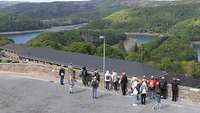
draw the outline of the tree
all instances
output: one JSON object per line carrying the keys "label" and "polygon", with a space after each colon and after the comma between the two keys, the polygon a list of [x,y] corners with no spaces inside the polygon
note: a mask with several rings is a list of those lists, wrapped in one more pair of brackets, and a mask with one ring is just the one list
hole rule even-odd
{"label": "tree", "polygon": [[[107,45],[106,46],[106,57],[113,58],[121,59],[125,59],[125,57],[126,53],[118,49],[112,48],[111,46]],[[101,56],[103,56],[103,47],[105,46],[102,45],[98,47],[96,51],[96,55]]]}
{"label": "tree", "polygon": [[65,48],[66,51],[76,52],[81,53],[93,55],[95,53],[96,49],[96,48],[92,43],[84,42],[73,42],[73,43],[66,47]]}

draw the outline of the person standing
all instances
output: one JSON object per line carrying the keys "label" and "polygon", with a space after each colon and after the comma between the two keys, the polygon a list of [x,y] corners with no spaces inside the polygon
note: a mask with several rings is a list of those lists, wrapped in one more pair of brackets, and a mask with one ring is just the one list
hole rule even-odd
{"label": "person standing", "polygon": [[171,83],[172,87],[172,101],[176,102],[178,97],[178,93],[179,89],[178,86],[180,83],[180,79],[173,78]]}
{"label": "person standing", "polygon": [[137,100],[138,94],[139,92],[137,88],[138,82],[136,77],[133,77],[131,81],[131,86],[132,92],[131,96],[132,94],[132,106],[137,106],[138,104],[137,105]]}
{"label": "person standing", "polygon": [[92,88],[92,97],[93,99],[97,99],[97,89],[99,85],[99,82],[98,82],[96,77],[93,77],[91,84]]}
{"label": "person standing", "polygon": [[68,71],[70,75],[72,75],[74,71],[74,68],[72,62],[68,67]]}
{"label": "person standing", "polygon": [[82,80],[83,85],[86,86],[87,86],[87,73],[88,75],[86,68],[87,67],[82,67],[80,75],[80,77]]}
{"label": "person standing", "polygon": [[150,76],[152,77],[148,80],[147,81],[148,88],[150,97],[150,99],[155,99],[155,94],[156,84],[157,82],[155,78],[153,77],[155,76]]}
{"label": "person standing", "polygon": [[121,77],[120,82],[121,86],[122,94],[123,95],[125,96],[126,94],[126,92],[128,80],[125,72],[123,72]]}
{"label": "person standing", "polygon": [[59,71],[60,81],[59,80],[60,84],[60,85],[64,85],[64,81],[65,71],[64,66],[62,66]]}
{"label": "person standing", "polygon": [[159,85],[161,98],[166,99],[167,99],[167,81],[166,81],[164,76],[162,77],[161,78],[159,82]]}
{"label": "person standing", "polygon": [[75,91],[73,90],[75,85],[76,79],[76,72],[74,70],[71,75],[70,73],[69,80],[69,93],[71,94]]}
{"label": "person standing", "polygon": [[108,69],[105,74],[105,87],[108,91],[110,89],[109,85],[111,81],[111,75]]}
{"label": "person standing", "polygon": [[100,84],[100,75],[98,69],[95,69],[93,77],[96,77],[96,79]]}
{"label": "person standing", "polygon": [[147,92],[148,89],[146,81],[143,80],[140,87],[141,99],[141,104],[144,105],[146,104],[146,100]]}
{"label": "person standing", "polygon": [[155,105],[153,105],[152,109],[155,110],[160,110],[161,106],[161,97],[160,93],[161,91],[159,87],[159,83],[161,82],[157,81],[156,88],[155,92],[156,90],[156,101]]}
{"label": "person standing", "polygon": [[112,80],[113,86],[115,91],[117,91],[118,81],[117,72],[114,72],[113,70],[112,75]]}

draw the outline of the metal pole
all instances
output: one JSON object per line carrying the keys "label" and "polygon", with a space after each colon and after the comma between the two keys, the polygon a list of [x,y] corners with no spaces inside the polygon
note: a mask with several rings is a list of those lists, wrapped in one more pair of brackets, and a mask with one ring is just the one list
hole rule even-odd
{"label": "metal pole", "polygon": [[105,40],[105,36],[104,39],[104,48],[103,61],[103,74],[105,74],[105,67],[106,63],[105,65],[106,61],[104,60],[106,60],[105,55],[106,57],[105,48],[106,50]]}

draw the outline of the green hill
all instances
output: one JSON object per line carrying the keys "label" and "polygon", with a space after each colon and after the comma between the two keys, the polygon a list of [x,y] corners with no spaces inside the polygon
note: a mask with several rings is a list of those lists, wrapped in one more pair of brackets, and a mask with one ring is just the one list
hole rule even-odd
{"label": "green hill", "polygon": [[189,39],[192,41],[199,41],[200,39],[200,18],[192,18],[190,19],[189,19],[179,22],[175,25],[174,29],[171,30],[174,32],[176,32],[177,35],[188,38]]}
{"label": "green hill", "polygon": [[0,46],[3,46],[9,44],[9,43],[13,43],[13,41],[5,38],[0,37]]}
{"label": "green hill", "polygon": [[32,19],[21,16],[11,16],[6,14],[0,13],[0,32],[7,32],[16,31],[31,30],[45,28],[49,27],[48,25],[43,23],[39,21],[33,20]]}
{"label": "green hill", "polygon": [[[94,22],[87,26],[90,28],[97,29],[119,29],[124,31],[141,32],[166,32],[178,22],[191,18],[195,18],[200,16],[199,10],[200,4],[184,4],[186,5],[181,5],[163,6],[147,8],[139,8],[127,9],[116,12],[106,17],[101,20]],[[99,23],[103,23],[103,25],[99,25]]]}
{"label": "green hill", "polygon": [[[198,78],[200,77],[200,66],[197,62],[197,55],[191,46],[191,40],[199,40],[199,34],[200,28],[199,26],[200,20],[198,19],[200,16],[199,10],[200,4],[183,4],[185,5],[167,6],[163,6],[147,8],[134,8],[121,10],[99,20],[89,23],[89,25],[81,29],[57,33],[47,33],[43,34],[27,43],[30,46],[36,47],[40,46],[66,50],[67,51],[78,52],[87,54],[96,55],[102,56],[102,40],[98,39],[99,36],[102,35],[106,36],[107,47],[107,51],[106,56],[113,58],[117,58],[126,60],[143,62],[152,66],[159,69],[175,73],[176,74],[186,74]],[[115,48],[114,49],[114,45],[119,45],[127,38],[123,35],[125,31],[134,32],[157,32],[161,33],[165,36],[157,39],[149,43],[145,44],[140,47],[135,51],[129,52],[124,51],[122,46]]]}

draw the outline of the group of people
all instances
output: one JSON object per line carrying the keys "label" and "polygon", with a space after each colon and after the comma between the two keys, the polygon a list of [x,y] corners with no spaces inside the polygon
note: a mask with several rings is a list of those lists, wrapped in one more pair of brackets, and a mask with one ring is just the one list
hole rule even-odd
{"label": "group of people", "polygon": [[[157,78],[152,75],[148,80],[146,77],[147,76],[143,76],[142,80],[137,78],[138,77],[133,77],[130,82],[128,81],[128,77],[127,77],[125,72],[123,72],[119,74],[113,70],[111,74],[108,69],[104,75],[104,79],[102,78],[103,79],[100,78],[100,74],[97,69],[95,70],[93,74],[89,74],[86,68],[87,67],[83,67],[80,73],[80,77],[84,86],[91,86],[92,88],[92,97],[93,99],[97,99],[97,90],[99,86],[101,80],[105,80],[104,81],[105,86],[104,84],[106,90],[111,90],[112,88],[115,92],[119,90],[119,86],[121,86],[122,95],[126,95],[126,94],[128,90],[127,85],[128,87],[128,82],[130,85],[131,92],[132,98],[132,106],[136,106],[140,103],[143,105],[147,104],[146,103],[146,99],[147,95],[151,100],[156,100],[156,103],[154,107],[155,109],[159,109],[161,104],[161,99],[167,99],[168,89],[168,85],[167,81],[164,76]],[[71,94],[75,91],[73,91],[76,80],[76,72],[72,64],[71,63],[68,67],[69,77],[68,76],[69,89],[69,93]],[[172,101],[177,101],[178,93],[178,86],[180,82],[180,80],[175,78],[173,78],[171,83],[172,87]],[[62,67],[59,72],[60,80],[60,84],[64,86],[64,81],[65,71],[64,67]]]}

